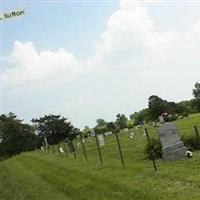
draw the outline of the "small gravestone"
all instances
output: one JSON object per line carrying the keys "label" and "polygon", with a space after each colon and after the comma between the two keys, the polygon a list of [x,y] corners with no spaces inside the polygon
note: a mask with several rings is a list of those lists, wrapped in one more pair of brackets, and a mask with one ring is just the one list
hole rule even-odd
{"label": "small gravestone", "polygon": [[44,147],[42,145],[41,148],[42,152],[44,152]]}
{"label": "small gravestone", "polygon": [[162,145],[163,159],[166,161],[172,161],[179,160],[185,158],[185,154],[187,150],[183,143],[180,139],[177,133],[175,124],[166,124],[162,126],[158,128],[157,128],[160,141]]}
{"label": "small gravestone", "polygon": [[112,131],[108,131],[110,132],[105,132],[104,135],[107,136],[112,135]]}
{"label": "small gravestone", "polygon": [[103,134],[99,134],[98,136],[98,140],[99,144],[100,147],[105,145],[104,137]]}
{"label": "small gravestone", "polygon": [[81,144],[79,143],[77,143],[77,148],[79,149]]}
{"label": "small gravestone", "polygon": [[93,130],[92,129],[90,133],[91,137],[95,137],[95,131]]}
{"label": "small gravestone", "polygon": [[59,149],[60,153],[64,153],[64,151],[62,147],[59,147]]}
{"label": "small gravestone", "polygon": [[130,131],[129,138],[130,139],[134,139],[135,134],[134,134],[133,130],[131,133]]}

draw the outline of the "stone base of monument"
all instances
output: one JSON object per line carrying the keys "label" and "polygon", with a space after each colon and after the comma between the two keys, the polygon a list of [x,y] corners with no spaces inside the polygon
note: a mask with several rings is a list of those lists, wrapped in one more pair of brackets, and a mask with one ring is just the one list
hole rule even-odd
{"label": "stone base of monument", "polygon": [[163,154],[163,159],[166,161],[173,161],[180,160],[185,158],[185,154],[187,150],[187,149],[183,144],[183,142],[180,142],[176,143],[172,145],[166,146],[162,148]]}

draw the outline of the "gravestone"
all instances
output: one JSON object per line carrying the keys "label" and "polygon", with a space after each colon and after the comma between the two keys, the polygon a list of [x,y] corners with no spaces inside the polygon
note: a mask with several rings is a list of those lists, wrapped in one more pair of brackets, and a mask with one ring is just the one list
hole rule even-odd
{"label": "gravestone", "polygon": [[95,131],[93,130],[92,129],[90,133],[91,137],[95,137]]}
{"label": "gravestone", "polygon": [[64,151],[62,147],[59,147],[59,149],[60,153],[64,153]]}
{"label": "gravestone", "polygon": [[110,132],[105,132],[104,135],[107,136],[112,135],[112,131],[108,131]]}
{"label": "gravestone", "polygon": [[41,148],[42,152],[44,152],[44,147],[42,145]]}
{"label": "gravestone", "polygon": [[135,134],[134,134],[133,130],[131,133],[130,131],[129,137],[130,139],[134,139]]}
{"label": "gravestone", "polygon": [[175,124],[165,124],[158,128],[157,128],[160,141],[162,145],[163,159],[166,161],[172,161],[179,160],[185,158],[185,154],[187,150],[183,143],[180,139],[177,133]]}
{"label": "gravestone", "polygon": [[104,137],[103,134],[100,134],[97,136],[98,138],[99,145],[100,147],[105,145]]}

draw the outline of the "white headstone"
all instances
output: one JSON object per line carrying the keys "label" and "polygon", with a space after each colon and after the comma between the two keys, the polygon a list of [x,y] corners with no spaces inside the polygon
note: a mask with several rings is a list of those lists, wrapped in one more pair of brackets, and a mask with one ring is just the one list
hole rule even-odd
{"label": "white headstone", "polygon": [[105,144],[104,138],[103,134],[99,134],[98,137],[99,144],[100,146],[104,146]]}
{"label": "white headstone", "polygon": [[44,148],[45,147],[41,146],[41,149],[44,153]]}
{"label": "white headstone", "polygon": [[64,151],[62,147],[59,147],[59,149],[60,153],[64,153]]}
{"label": "white headstone", "polygon": [[77,143],[77,148],[80,148],[80,143]]}
{"label": "white headstone", "polygon": [[104,135],[107,136],[112,135],[112,131],[108,131],[110,132],[105,132]]}
{"label": "white headstone", "polygon": [[95,131],[93,130],[92,129],[90,133],[92,138],[93,137],[95,136]]}

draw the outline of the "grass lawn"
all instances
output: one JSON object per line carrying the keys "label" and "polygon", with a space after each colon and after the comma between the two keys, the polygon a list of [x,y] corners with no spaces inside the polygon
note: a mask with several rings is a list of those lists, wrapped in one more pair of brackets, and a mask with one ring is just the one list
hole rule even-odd
{"label": "grass lawn", "polygon": [[[0,200],[69,200],[128,200],[176,200],[200,200],[200,152],[194,152],[193,158],[174,162],[166,163],[161,160],[157,160],[158,172],[154,173],[151,161],[145,158],[144,150],[146,143],[146,137],[144,137],[140,129],[135,130],[136,136],[135,140],[130,140],[127,133],[121,133],[119,136],[124,157],[125,163],[125,167],[121,166],[117,145],[114,135],[106,137],[106,146],[101,147],[103,159],[102,166],[99,161],[98,153],[94,138],[92,143],[86,143],[86,149],[89,161],[87,163],[80,148],[77,152],[77,159],[74,158],[73,154],[60,155],[38,151],[23,153],[10,159],[0,162]],[[200,114],[196,114],[184,119],[175,122],[180,134],[195,134],[192,126],[196,125],[200,128]],[[152,138],[156,135],[155,129],[148,126],[149,132]]]}

